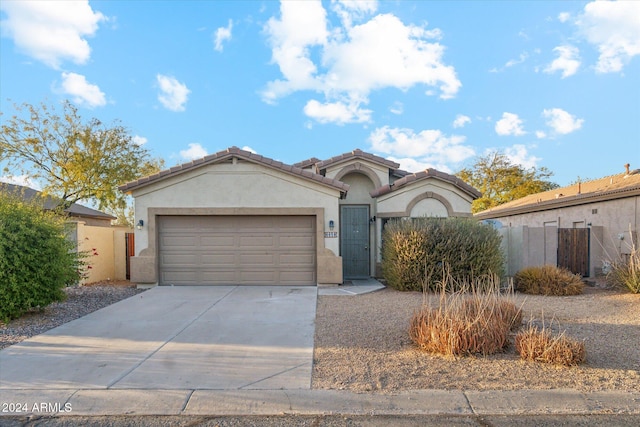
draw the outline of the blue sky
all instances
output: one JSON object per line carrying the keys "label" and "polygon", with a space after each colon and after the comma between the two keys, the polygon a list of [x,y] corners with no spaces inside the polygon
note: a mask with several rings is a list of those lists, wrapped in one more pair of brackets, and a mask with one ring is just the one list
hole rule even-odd
{"label": "blue sky", "polygon": [[623,172],[625,163],[640,169],[640,2],[530,1],[193,1],[1,1],[2,36],[0,40],[0,93],[3,118],[13,113],[13,103],[56,103],[67,98],[80,107],[81,116],[109,122],[117,119],[130,129],[134,139],[171,166],[236,145],[290,164],[313,157],[324,159],[358,148],[399,162],[403,169],[416,172],[431,166],[451,174],[472,163],[475,157],[499,149],[524,167],[548,167],[559,185]]}

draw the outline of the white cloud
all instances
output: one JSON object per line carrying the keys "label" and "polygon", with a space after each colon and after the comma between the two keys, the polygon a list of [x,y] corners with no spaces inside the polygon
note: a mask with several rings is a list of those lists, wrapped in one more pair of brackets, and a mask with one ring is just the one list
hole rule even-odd
{"label": "white cloud", "polygon": [[[443,63],[444,46],[437,42],[441,35],[439,29],[427,30],[426,26],[406,25],[396,16],[389,14],[380,14],[370,18],[366,15],[375,13],[377,2],[332,2],[332,11],[338,14],[343,24],[329,32],[327,12],[320,1],[288,2],[281,2],[280,17],[272,17],[265,26],[272,52],[272,61],[279,66],[283,78],[268,82],[262,93],[264,102],[273,103],[280,98],[297,91],[313,91],[323,93],[326,99],[311,105],[323,105],[367,103],[371,91],[387,88],[406,90],[417,85],[427,86],[424,93],[432,93],[435,87],[441,99],[455,97],[461,86],[454,68]],[[342,124],[341,115],[337,115],[337,122]],[[364,21],[352,26],[354,20]]]}
{"label": "white cloud", "polygon": [[340,125],[348,123],[357,123],[370,122],[372,111],[360,108],[360,103],[356,101],[352,101],[347,103],[341,101],[324,103],[312,99],[308,101],[304,108],[304,113],[309,117],[321,123],[335,123]]}
{"label": "white cloud", "polygon": [[43,190],[40,184],[33,180],[27,175],[7,175],[5,176],[0,176],[0,182],[19,185],[31,188],[39,191]]}
{"label": "white cloud", "polygon": [[596,46],[600,54],[595,70],[600,73],[620,72],[626,63],[630,61],[632,57],[640,55],[640,2],[634,1],[594,1],[584,6],[584,12],[578,19],[576,23],[588,42]]}
{"label": "white cloud", "polygon": [[93,11],[87,0],[81,1],[23,1],[0,1],[0,7],[7,17],[1,21],[3,35],[12,38],[17,47],[28,55],[40,61],[53,68],[58,69],[62,61],[69,60],[77,64],[85,64],[90,57],[91,49],[86,38],[94,35],[98,28],[98,24],[106,18],[102,13]]}
{"label": "white cloud", "polygon": [[465,115],[459,114],[458,114],[453,122],[453,127],[456,128],[460,128],[471,122],[471,118]]}
{"label": "white cloud", "polygon": [[278,98],[286,95],[297,90],[314,89],[319,88],[314,76],[317,69],[310,57],[309,48],[316,45],[321,45],[325,43],[328,36],[326,17],[326,12],[320,1],[295,2],[280,2],[281,19],[270,18],[265,27],[265,31],[269,36],[269,41],[272,47],[272,62],[278,65],[285,80],[270,81],[262,95],[266,102],[273,102]]}
{"label": "white cloud", "polygon": [[562,23],[563,23],[567,22],[570,18],[571,17],[570,13],[566,12],[562,12],[558,14],[558,20]]}
{"label": "white cloud", "polygon": [[184,111],[188,96],[191,91],[187,87],[185,84],[181,83],[173,77],[159,74],[157,76],[157,83],[159,84],[160,92],[158,95],[158,99],[164,107],[172,111]]}
{"label": "white cloud", "polygon": [[528,59],[529,55],[527,52],[524,52],[519,55],[518,59],[512,59],[506,62],[504,66],[501,68],[497,68],[495,67],[489,70],[489,72],[494,73],[502,72],[506,69],[525,62]]}
{"label": "white cloud", "polygon": [[71,95],[72,99],[74,103],[92,108],[106,105],[106,99],[104,94],[97,85],[89,83],[84,75],[68,72],[63,72],[61,90],[64,94]]}
{"label": "white cloud", "polygon": [[505,63],[505,67],[508,68],[523,63],[527,60],[529,55],[527,52],[524,52],[519,55],[518,59],[514,59],[510,60]]}
{"label": "white cloud", "polygon": [[219,52],[222,52],[224,47],[223,44],[226,41],[231,40],[232,36],[232,31],[233,23],[231,19],[229,19],[227,27],[220,27],[216,30],[214,38],[214,49]]}
{"label": "white cloud", "polygon": [[359,21],[363,19],[368,15],[375,13],[377,9],[378,0],[332,0],[331,3],[332,10],[339,16],[344,26],[348,28],[351,27],[354,20]]}
{"label": "white cloud", "polygon": [[241,149],[245,151],[252,152],[250,153],[257,154],[257,151],[253,149],[249,146],[243,146]]}
{"label": "white cloud", "polygon": [[401,163],[407,166],[411,163],[408,159],[412,159],[414,163],[409,169],[416,170],[416,165],[431,165],[441,170],[448,170],[447,164],[454,163],[459,163],[473,156],[475,152],[472,148],[464,144],[466,137],[458,135],[447,136],[438,130],[426,130],[416,133],[412,129],[391,128],[386,126],[375,130],[370,134],[369,139],[373,151],[386,155],[390,155],[398,159],[403,159]]}
{"label": "white cloud", "polygon": [[538,139],[543,139],[547,137],[546,132],[539,130],[538,129],[535,133],[535,134]]}
{"label": "white cloud", "polygon": [[393,103],[393,104],[389,109],[390,112],[394,114],[399,115],[403,114],[404,110],[404,106],[402,102],[397,101]]}
{"label": "white cloud", "polygon": [[132,138],[132,142],[137,145],[140,146],[141,146],[147,143],[148,141],[149,140],[145,137],[143,137],[138,135],[134,135]]}
{"label": "white cloud", "polygon": [[206,149],[198,143],[188,143],[188,149],[180,151],[180,156],[184,159],[189,160],[193,160],[198,159],[204,157],[208,154]]}
{"label": "white cloud", "polygon": [[505,155],[511,163],[520,165],[526,169],[530,169],[536,167],[541,158],[536,157],[528,152],[527,147],[521,144],[517,144],[505,149]]}
{"label": "white cloud", "polygon": [[558,53],[558,57],[547,66],[544,70],[545,73],[551,74],[557,71],[562,71],[562,78],[568,77],[576,73],[581,64],[579,57],[579,52],[578,48],[568,45],[563,46],[554,47],[553,51]]}
{"label": "white cloud", "polygon": [[498,135],[505,136],[511,135],[516,136],[521,136],[526,133],[522,127],[523,122],[517,114],[512,113],[504,112],[501,119],[497,121],[495,126],[495,130]]}
{"label": "white cloud", "polygon": [[423,171],[429,168],[433,168],[439,171],[447,173],[452,173],[452,170],[447,164],[434,162],[429,161],[425,161],[421,159],[409,158],[397,158],[392,156],[386,158],[400,164],[400,169],[414,173],[417,172]]}
{"label": "white cloud", "polygon": [[554,132],[558,134],[568,134],[580,129],[585,119],[579,119],[567,112],[559,108],[552,108],[543,110],[542,116],[547,119],[546,124],[553,129]]}

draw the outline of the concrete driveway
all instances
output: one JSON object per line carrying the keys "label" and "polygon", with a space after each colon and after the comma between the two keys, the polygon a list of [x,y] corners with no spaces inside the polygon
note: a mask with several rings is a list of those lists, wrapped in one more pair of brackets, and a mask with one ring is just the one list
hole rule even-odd
{"label": "concrete driveway", "polygon": [[317,289],[313,287],[265,286],[205,286],[201,287],[157,287],[0,351],[0,390],[71,389],[204,389],[221,390],[310,389],[311,378]]}

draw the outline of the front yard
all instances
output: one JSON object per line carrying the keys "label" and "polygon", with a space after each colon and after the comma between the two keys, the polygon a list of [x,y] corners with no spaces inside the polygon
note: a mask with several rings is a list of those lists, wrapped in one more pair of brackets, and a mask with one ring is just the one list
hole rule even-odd
{"label": "front yard", "polygon": [[484,357],[480,356],[451,359],[422,352],[415,348],[408,336],[409,321],[414,311],[422,305],[423,295],[414,291],[406,293],[388,289],[365,295],[349,297],[319,296],[317,316],[312,388],[343,389],[359,392],[388,392],[407,389],[495,390],[569,388],[584,391],[614,390],[627,391],[640,391],[640,295],[597,288],[586,287],[583,295],[564,297],[548,297],[517,294],[516,305],[523,304],[523,324],[534,318],[538,322],[542,319],[555,330],[566,330],[569,336],[585,342],[587,359],[585,364],[571,368],[521,361],[511,345],[505,353]]}

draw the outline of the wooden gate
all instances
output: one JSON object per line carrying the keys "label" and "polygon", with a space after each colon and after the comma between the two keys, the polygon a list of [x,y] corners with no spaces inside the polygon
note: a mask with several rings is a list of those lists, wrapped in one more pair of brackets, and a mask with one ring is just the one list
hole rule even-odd
{"label": "wooden gate", "polygon": [[126,279],[130,281],[130,258],[135,255],[135,244],[134,233],[125,233],[126,253]]}
{"label": "wooden gate", "polygon": [[589,277],[589,250],[590,228],[558,228],[558,266],[567,269],[575,274],[579,274],[583,277]]}

